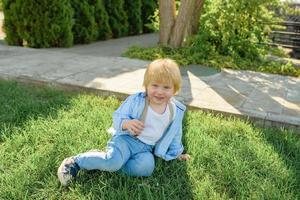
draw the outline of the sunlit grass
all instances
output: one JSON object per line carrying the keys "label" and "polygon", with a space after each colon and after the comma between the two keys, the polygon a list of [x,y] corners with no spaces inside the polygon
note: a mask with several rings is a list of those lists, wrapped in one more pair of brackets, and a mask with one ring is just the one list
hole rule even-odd
{"label": "sunlit grass", "polygon": [[238,119],[212,115],[194,111],[188,111],[184,121],[184,140],[186,151],[192,155],[192,160],[188,162],[173,161],[167,162],[156,158],[156,168],[153,176],[146,178],[134,178],[112,173],[96,171],[80,172],[78,179],[67,188],[61,187],[56,177],[56,170],[63,158],[95,148],[104,149],[110,137],[105,131],[111,126],[111,114],[121,103],[113,97],[103,98],[86,94],[69,94],[50,88],[38,88],[31,86],[23,87],[14,82],[0,81],[0,199],[168,199],[300,199],[300,136],[290,131],[274,129],[261,129]]}

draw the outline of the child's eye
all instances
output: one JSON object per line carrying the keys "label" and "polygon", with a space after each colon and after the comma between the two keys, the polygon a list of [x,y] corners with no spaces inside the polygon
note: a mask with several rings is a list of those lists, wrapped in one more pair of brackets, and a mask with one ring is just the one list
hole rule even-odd
{"label": "child's eye", "polygon": [[171,89],[173,87],[170,85],[164,85],[164,87],[163,85],[164,89]]}
{"label": "child's eye", "polygon": [[153,87],[158,87],[158,85],[156,84],[152,84]]}

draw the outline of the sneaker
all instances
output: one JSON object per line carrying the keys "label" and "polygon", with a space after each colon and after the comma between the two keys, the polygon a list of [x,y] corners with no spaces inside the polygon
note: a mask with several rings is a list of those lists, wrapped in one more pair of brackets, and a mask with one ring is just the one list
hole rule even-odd
{"label": "sneaker", "polygon": [[76,177],[78,172],[80,168],[76,162],[75,164],[75,160],[71,157],[64,159],[59,168],[58,167],[57,175],[59,180],[63,186],[67,186],[70,182],[72,179]]}

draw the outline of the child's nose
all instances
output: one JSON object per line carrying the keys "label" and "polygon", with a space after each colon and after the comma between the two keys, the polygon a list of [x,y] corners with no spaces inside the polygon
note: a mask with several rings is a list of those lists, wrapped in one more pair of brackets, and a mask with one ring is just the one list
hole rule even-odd
{"label": "child's nose", "polygon": [[163,93],[163,88],[159,87],[161,88],[158,88],[158,93],[161,94]]}

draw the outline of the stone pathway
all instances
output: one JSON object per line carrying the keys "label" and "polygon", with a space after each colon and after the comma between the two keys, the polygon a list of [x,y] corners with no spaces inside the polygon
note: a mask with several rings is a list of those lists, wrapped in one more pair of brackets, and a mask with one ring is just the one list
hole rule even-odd
{"label": "stone pathway", "polygon": [[[26,82],[33,82],[39,84],[50,84],[67,89],[72,89],[89,90],[104,95],[109,95],[114,94],[123,98],[128,95],[143,90],[142,85],[143,76],[145,69],[149,62],[145,61],[120,57],[123,51],[130,46],[135,45],[142,45],[146,46],[155,45],[159,39],[157,34],[144,35],[129,37],[94,43],[87,45],[80,45],[70,48],[35,49],[9,46],[5,45],[3,41],[0,44],[0,78],[5,79],[11,79]],[[193,65],[180,68],[183,78],[183,84],[181,92],[177,97],[191,108],[199,109],[227,115],[234,115],[242,118],[246,118],[265,126],[285,126],[292,127],[298,132],[300,132],[300,79],[291,77],[247,71],[224,70],[220,71],[197,65]]]}

